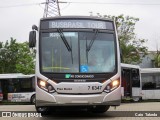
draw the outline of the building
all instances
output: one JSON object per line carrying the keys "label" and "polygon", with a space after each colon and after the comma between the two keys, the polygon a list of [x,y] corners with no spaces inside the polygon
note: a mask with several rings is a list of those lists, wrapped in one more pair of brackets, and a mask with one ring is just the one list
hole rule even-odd
{"label": "building", "polygon": [[154,58],[157,53],[157,51],[149,51],[147,55],[143,58],[142,57],[142,62],[139,64],[140,68],[155,68],[154,62]]}

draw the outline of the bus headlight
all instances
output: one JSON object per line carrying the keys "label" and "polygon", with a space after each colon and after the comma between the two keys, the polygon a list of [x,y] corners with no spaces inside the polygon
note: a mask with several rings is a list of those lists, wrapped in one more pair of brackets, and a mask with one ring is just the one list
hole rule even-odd
{"label": "bus headlight", "polygon": [[111,82],[105,87],[104,92],[108,93],[114,90],[119,87],[120,83],[120,79],[116,79],[118,80],[114,80]]}
{"label": "bus headlight", "polygon": [[113,88],[114,87],[119,86],[119,81],[118,80],[114,80],[112,83]]}
{"label": "bus headlight", "polygon": [[40,84],[39,82],[40,86],[45,87],[46,86],[46,82],[41,80],[40,79]]}
{"label": "bus headlight", "polygon": [[55,91],[55,90],[53,86],[47,82],[43,80],[38,79],[37,83],[38,87],[50,93],[56,92]]}

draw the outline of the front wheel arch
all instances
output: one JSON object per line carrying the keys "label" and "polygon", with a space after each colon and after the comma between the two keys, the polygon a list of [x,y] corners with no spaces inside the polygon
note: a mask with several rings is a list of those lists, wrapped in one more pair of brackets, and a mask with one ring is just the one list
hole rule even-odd
{"label": "front wheel arch", "polygon": [[36,95],[34,93],[31,97],[30,102],[33,104],[35,104],[36,99],[35,101],[36,98]]}

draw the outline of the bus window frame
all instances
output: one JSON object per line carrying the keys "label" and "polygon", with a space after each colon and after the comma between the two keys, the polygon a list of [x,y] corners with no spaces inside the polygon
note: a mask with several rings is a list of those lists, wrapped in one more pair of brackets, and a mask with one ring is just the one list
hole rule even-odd
{"label": "bus window frame", "polygon": [[[118,68],[117,65],[118,67],[118,62],[117,57],[118,59],[117,49],[118,45],[117,47],[118,43],[117,45],[118,40],[117,42],[116,32],[113,30],[107,30],[107,29],[105,30],[103,29],[98,31],[101,33],[102,32],[106,33],[110,33],[113,34],[114,38],[115,56],[115,67],[116,65],[114,72],[102,72],[98,73],[100,72],[96,73],[85,73],[86,74],[104,74],[109,73],[107,74],[114,73],[114,75],[118,72]],[[38,55],[39,59],[40,73],[44,75],[45,74],[65,74],[68,72],[64,73],[66,72],[63,73],[59,73],[47,72],[42,72],[42,63],[41,56],[42,58],[41,54],[42,56],[41,51],[41,42],[42,38],[41,35],[42,33],[57,32],[57,29],[56,29],[50,28],[52,29],[48,29],[42,30],[40,28],[39,35],[39,57]],[[63,32],[91,32],[94,30],[92,29],[87,29],[89,28],[83,29],[85,28],[81,29],[68,28],[66,29],[67,28],[63,29]],[[80,55],[79,51],[80,52],[78,48],[78,52],[79,62],[80,62]],[[76,73],[73,72],[73,74],[85,74],[83,73],[81,73],[80,71]],[[79,48],[80,45],[78,45]],[[79,39],[77,40],[79,41]],[[79,42],[77,43],[79,44]],[[78,64],[80,65],[80,63]],[[70,73],[72,73],[71,71]]]}
{"label": "bus window frame", "polygon": [[[155,81],[155,83],[154,82],[152,82],[153,81],[153,78],[151,82],[150,81],[149,82],[146,82],[146,80],[142,80],[142,90],[160,90],[160,87],[157,88],[157,81]],[[151,76],[152,78],[153,76],[158,76],[158,75],[155,75],[160,73],[142,73],[142,76],[141,77],[143,77],[143,74],[146,74],[145,77]],[[150,83],[154,85],[155,84],[154,88],[147,88],[147,87],[144,87],[144,84],[146,84],[146,83]],[[159,76],[160,77],[160,76]],[[159,80],[160,81],[160,80]]]}

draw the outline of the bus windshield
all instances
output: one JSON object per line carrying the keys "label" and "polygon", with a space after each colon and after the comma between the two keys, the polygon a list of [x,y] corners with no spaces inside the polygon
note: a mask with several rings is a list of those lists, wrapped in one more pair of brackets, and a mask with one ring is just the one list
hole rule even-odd
{"label": "bus windshield", "polygon": [[114,33],[100,32],[102,31],[94,30],[96,31],[74,32],[68,32],[64,31],[60,33],[58,32],[42,32],[41,34],[40,47],[40,55],[41,59],[40,64],[41,68],[41,72],[50,73],[94,73],[113,72],[116,68],[116,50]]}

